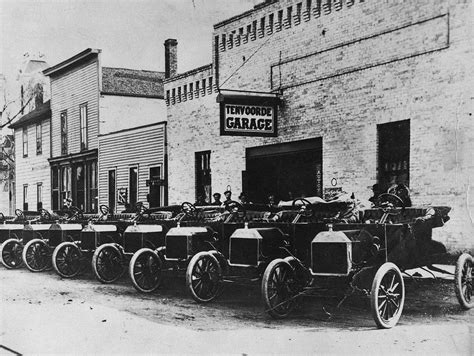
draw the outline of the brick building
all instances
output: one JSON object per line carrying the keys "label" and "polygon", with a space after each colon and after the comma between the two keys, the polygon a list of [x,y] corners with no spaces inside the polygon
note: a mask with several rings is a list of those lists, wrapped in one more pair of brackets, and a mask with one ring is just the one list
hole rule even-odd
{"label": "brick building", "polygon": [[196,199],[196,194],[221,192],[230,186],[235,194],[245,189],[253,201],[264,200],[269,192],[282,199],[300,195],[323,195],[328,189],[339,188],[365,199],[370,198],[372,185],[377,183],[386,189],[392,182],[403,182],[411,188],[413,204],[451,205],[451,221],[444,229],[436,229],[436,236],[453,250],[473,248],[472,196],[474,131],[472,116],[473,78],[472,1],[446,0],[365,1],[361,0],[269,0],[251,10],[214,25],[212,64],[175,76],[165,82],[168,110],[169,171],[170,203]]}

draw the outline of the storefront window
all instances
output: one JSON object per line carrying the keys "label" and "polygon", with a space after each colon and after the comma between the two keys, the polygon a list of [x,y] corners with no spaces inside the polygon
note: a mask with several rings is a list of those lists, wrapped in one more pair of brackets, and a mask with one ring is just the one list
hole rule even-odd
{"label": "storefront window", "polygon": [[75,200],[74,205],[83,211],[86,211],[85,202],[85,187],[86,189],[85,180],[85,176],[86,178],[84,167],[81,163],[80,165],[75,166],[74,171],[75,169],[75,174],[74,181],[76,185],[76,189]]}
{"label": "storefront window", "polygon": [[53,167],[52,170],[51,174],[52,182],[52,209],[54,210],[58,210],[60,209],[59,196],[60,196],[59,191],[59,171],[57,167]]}
{"label": "storefront window", "polygon": [[[61,187],[60,195],[60,199],[62,203],[66,198],[72,198],[71,195],[71,167],[67,166],[68,167],[61,167],[61,182],[60,189]],[[72,203],[75,205],[75,202]]]}

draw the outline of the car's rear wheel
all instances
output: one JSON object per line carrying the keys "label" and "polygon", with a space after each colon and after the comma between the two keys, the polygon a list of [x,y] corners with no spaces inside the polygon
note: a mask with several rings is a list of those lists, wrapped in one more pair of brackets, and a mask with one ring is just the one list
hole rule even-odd
{"label": "car's rear wheel", "polygon": [[33,239],[28,242],[24,247],[22,255],[23,261],[28,269],[33,272],[40,272],[45,270],[51,267],[52,261],[50,248],[44,240],[38,239]]}
{"label": "car's rear wheel", "polygon": [[54,269],[61,277],[66,278],[70,278],[74,277],[78,275],[81,269],[82,252],[80,250],[77,245],[71,242],[63,242],[54,249],[52,260]]}
{"label": "car's rear wheel", "polygon": [[222,290],[222,269],[216,257],[211,252],[200,252],[191,259],[186,271],[186,284],[194,300],[201,303],[210,302],[218,296]]}
{"label": "car's rear wheel", "polygon": [[296,286],[295,274],[289,263],[282,259],[275,259],[267,267],[263,275],[261,289],[266,312],[274,318],[279,319],[287,317],[295,307],[296,303],[296,299],[299,292]]}
{"label": "car's rear wheel", "polygon": [[95,252],[93,256],[92,263],[93,270],[96,277],[100,282],[105,283],[112,283],[121,277],[124,271],[123,262],[123,254],[116,245],[110,244],[104,244],[99,247]]}
{"label": "car's rear wheel", "polygon": [[9,269],[13,269],[20,268],[23,264],[22,256],[23,246],[19,240],[13,238],[7,240],[1,244],[0,249],[0,256],[1,262],[5,267]]}
{"label": "car's rear wheel", "polygon": [[135,253],[132,258],[129,265],[129,274],[134,286],[139,292],[148,293],[155,291],[160,286],[162,277],[162,260],[156,252],[148,248],[142,248]]}
{"label": "car's rear wheel", "polygon": [[372,284],[370,299],[371,297],[371,310],[374,320],[378,327],[386,329],[391,328],[397,324],[399,320],[403,310],[405,295],[405,289],[402,275],[398,267],[394,264],[390,262],[386,262],[377,271]]}
{"label": "car's rear wheel", "polygon": [[473,267],[474,263],[473,258],[469,253],[463,253],[458,259],[456,264],[454,281],[455,285],[455,292],[460,305],[464,309],[470,309],[474,307],[473,288]]}

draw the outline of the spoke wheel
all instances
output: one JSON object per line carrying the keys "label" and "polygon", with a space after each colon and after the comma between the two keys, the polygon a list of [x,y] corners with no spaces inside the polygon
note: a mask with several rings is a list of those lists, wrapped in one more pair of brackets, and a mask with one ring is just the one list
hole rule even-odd
{"label": "spoke wheel", "polygon": [[208,252],[200,252],[191,259],[186,271],[186,284],[194,300],[201,303],[210,302],[218,296],[222,290],[222,269],[216,257],[212,254]]}
{"label": "spoke wheel", "polygon": [[7,239],[0,247],[0,258],[2,263],[6,268],[11,269],[20,268],[23,264],[22,256],[23,246],[18,239]]}
{"label": "spoke wheel", "polygon": [[294,272],[289,263],[281,259],[276,259],[269,264],[265,270],[262,280],[262,296],[266,310],[270,316],[277,319],[281,319],[287,317],[295,307],[296,303],[296,296],[299,292],[298,290]]}
{"label": "spoke wheel", "polygon": [[372,315],[378,327],[386,329],[391,328],[396,325],[402,313],[405,296],[405,290],[403,278],[399,269],[395,264],[388,262],[380,267],[377,272],[373,281],[371,291],[371,307]]}
{"label": "spoke wheel", "polygon": [[98,248],[95,252],[93,256],[92,263],[93,270],[96,277],[100,282],[105,283],[111,283],[115,281],[121,277],[124,271],[123,264],[123,256],[120,250],[114,245],[108,244],[104,244]]}
{"label": "spoke wheel", "polygon": [[139,292],[148,293],[152,292],[157,289],[160,285],[162,277],[162,261],[158,254],[149,248],[142,248],[133,255],[129,265],[129,274],[134,286]]}
{"label": "spoke wheel", "polygon": [[467,253],[463,253],[458,259],[456,264],[454,281],[455,285],[455,292],[460,305],[464,309],[470,309],[474,307],[473,288],[473,263],[474,265],[473,257]]}
{"label": "spoke wheel", "polygon": [[22,253],[23,261],[28,269],[33,272],[40,272],[45,270],[51,267],[52,261],[50,248],[44,240],[38,239],[33,239],[26,244],[24,248]]}
{"label": "spoke wheel", "polygon": [[82,253],[75,243],[69,242],[63,242],[54,249],[52,260],[54,269],[61,277],[66,278],[70,278],[74,277],[79,274],[81,267]]}

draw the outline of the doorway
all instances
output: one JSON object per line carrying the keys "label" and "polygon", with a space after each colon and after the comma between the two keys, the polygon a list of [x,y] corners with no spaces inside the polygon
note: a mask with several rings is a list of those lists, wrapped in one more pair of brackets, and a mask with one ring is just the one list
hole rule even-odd
{"label": "doorway", "polygon": [[246,151],[246,171],[244,175],[244,188],[247,192],[250,200],[257,203],[266,203],[269,195],[275,195],[276,200],[291,200],[295,198],[307,196],[322,196],[322,138],[287,143],[250,148]]}
{"label": "doorway", "polygon": [[409,187],[410,144],[410,120],[406,120],[396,122],[377,125],[378,137],[378,183],[383,192],[395,184],[403,184]]}
{"label": "doorway", "polygon": [[148,200],[150,208],[157,207],[161,207],[161,199],[162,195],[161,190],[162,190],[161,177],[161,166],[156,167],[150,167],[149,178],[150,185],[149,188],[149,193]]}

